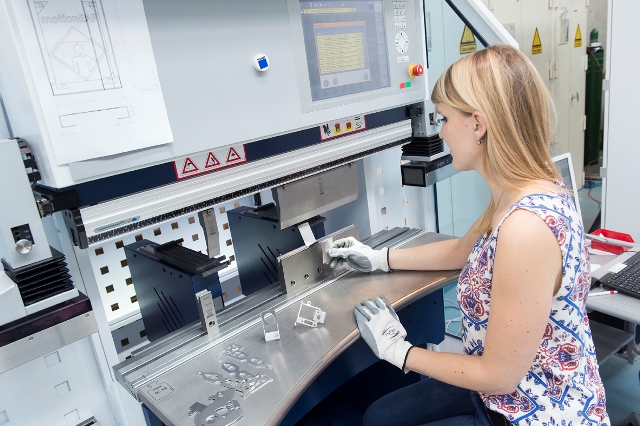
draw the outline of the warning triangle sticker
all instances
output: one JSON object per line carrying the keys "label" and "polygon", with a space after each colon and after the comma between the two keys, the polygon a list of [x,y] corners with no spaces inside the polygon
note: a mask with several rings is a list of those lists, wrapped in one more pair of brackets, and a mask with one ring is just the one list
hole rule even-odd
{"label": "warning triangle sticker", "polygon": [[539,33],[537,27],[536,27],[533,40],[532,47],[532,54],[538,54],[542,53],[542,46]]}
{"label": "warning triangle sticker", "polygon": [[195,172],[199,170],[199,169],[196,165],[190,158],[186,158],[185,161],[182,172],[182,174],[186,174]]}
{"label": "warning triangle sticker", "polygon": [[37,1],[33,3],[36,9],[36,13],[39,15],[43,8],[47,5],[48,1]]}
{"label": "warning triangle sticker", "polygon": [[471,53],[477,50],[475,37],[471,31],[468,26],[465,25],[461,39],[460,44],[460,55]]}
{"label": "warning triangle sticker", "polygon": [[242,160],[242,159],[235,149],[232,146],[229,150],[226,161],[227,163],[234,162]]}
{"label": "warning triangle sticker", "polygon": [[582,45],[582,39],[581,32],[579,24],[578,24],[575,36],[574,43],[574,47],[581,47]]}
{"label": "warning triangle sticker", "polygon": [[218,166],[221,164],[220,162],[215,155],[211,152],[209,152],[207,158],[206,162],[204,167],[205,169],[213,167]]}

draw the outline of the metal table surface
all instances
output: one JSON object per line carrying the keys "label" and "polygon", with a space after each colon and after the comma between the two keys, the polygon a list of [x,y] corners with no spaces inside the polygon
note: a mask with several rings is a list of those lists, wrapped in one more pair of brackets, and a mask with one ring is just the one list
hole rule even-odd
{"label": "metal table surface", "polygon": [[[222,368],[224,362],[235,364],[237,368],[265,380],[265,376],[272,380],[243,397],[237,391],[226,407],[240,407],[243,416],[238,424],[256,425],[261,424],[278,424],[300,396],[326,367],[360,337],[353,314],[354,305],[363,300],[384,294],[395,309],[399,309],[457,280],[460,271],[395,271],[391,273],[378,272],[367,274],[352,271],[333,282],[309,291],[277,312],[280,339],[266,342],[261,321],[246,322],[244,327],[222,339],[207,340],[206,336],[195,337],[189,345],[200,348],[178,362],[175,355],[168,350],[154,358],[148,365],[149,372],[138,372],[136,390],[139,399],[161,420],[168,425],[192,426],[200,414],[191,407],[203,408],[214,400],[217,393],[228,388],[203,379],[202,373],[214,373],[226,380],[235,376]],[[326,312],[325,322],[313,328],[302,325],[294,326],[300,305],[300,299]],[[266,368],[232,358],[222,353],[232,344],[239,345],[241,352],[269,364]],[[229,424],[234,414],[233,409],[222,409],[206,423],[201,416],[201,424]],[[408,247],[451,238],[440,234],[425,233],[403,246]]]}

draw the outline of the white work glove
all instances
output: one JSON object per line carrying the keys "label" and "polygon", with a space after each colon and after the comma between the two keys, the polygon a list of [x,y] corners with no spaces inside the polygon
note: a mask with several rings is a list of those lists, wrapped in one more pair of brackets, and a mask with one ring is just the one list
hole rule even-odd
{"label": "white work glove", "polygon": [[352,237],[347,237],[333,242],[332,246],[327,253],[331,257],[330,266],[332,268],[340,267],[343,263],[345,259],[348,265],[357,270],[363,272],[371,272],[379,269],[386,272],[389,272],[388,255],[388,248],[384,248],[380,250],[375,250]]}
{"label": "white work glove", "polygon": [[407,334],[405,329],[400,322],[397,315],[383,295],[379,297],[367,300],[355,305],[355,318],[362,337],[371,348],[376,356],[389,362],[401,369],[406,373],[409,371],[405,369],[406,360],[409,350],[414,346],[404,340]]}

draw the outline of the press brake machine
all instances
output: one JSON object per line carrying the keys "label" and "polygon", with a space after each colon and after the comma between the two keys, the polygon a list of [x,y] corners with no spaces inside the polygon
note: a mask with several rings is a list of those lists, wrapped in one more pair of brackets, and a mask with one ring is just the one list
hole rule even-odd
{"label": "press brake machine", "polygon": [[[316,3],[296,0],[215,2],[150,0],[36,1],[6,0],[0,4],[0,92],[12,138],[0,142],[3,178],[14,183],[4,189],[14,206],[5,206],[0,215],[3,260],[2,311],[3,371],[44,368],[69,344],[81,359],[96,358],[95,373],[85,374],[83,387],[109,402],[63,413],[68,424],[94,416],[104,424],[137,424],[141,400],[147,424],[159,418],[167,424],[229,424],[242,418],[247,424],[295,421],[340,382],[325,383],[333,368],[349,364],[356,353],[363,363],[345,372],[352,375],[375,361],[347,349],[359,341],[350,313],[354,301],[384,292],[404,316],[439,298],[431,293],[455,279],[455,273],[359,275],[347,268],[328,268],[325,248],[336,238],[353,235],[376,247],[423,243],[444,237],[392,223],[384,230],[375,195],[384,191],[375,179],[397,179],[398,159],[380,154],[409,143],[425,143],[437,130],[424,109],[428,91],[423,3],[414,1],[372,0]],[[492,44],[506,34],[477,1],[452,1],[447,2]],[[124,348],[134,337],[116,338],[118,331],[141,322],[140,345],[123,359]],[[74,395],[76,378],[56,384],[56,393]],[[420,159],[427,164],[447,155],[441,140],[439,147]],[[416,329],[421,342],[437,342],[440,333]],[[0,407],[0,414],[21,412],[24,420],[35,413]],[[386,160],[384,173],[367,158]],[[34,364],[42,355],[48,361],[43,368]],[[243,290],[235,299],[227,294],[233,288]],[[51,334],[64,336],[53,343],[45,338]],[[388,189],[402,198],[407,190]],[[442,312],[435,308],[432,320],[437,322]],[[63,409],[47,399],[52,411]],[[92,376],[104,385],[87,384]],[[305,390],[322,389],[315,397]]]}

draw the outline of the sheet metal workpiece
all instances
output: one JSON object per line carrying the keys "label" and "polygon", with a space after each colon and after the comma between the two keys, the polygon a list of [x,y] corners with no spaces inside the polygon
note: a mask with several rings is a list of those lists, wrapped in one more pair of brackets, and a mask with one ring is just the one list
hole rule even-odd
{"label": "sheet metal workpiece", "polygon": [[[378,272],[365,274],[342,267],[346,271],[338,278],[327,280],[298,293],[288,293],[267,301],[257,310],[225,320],[224,314],[218,315],[221,322],[219,337],[207,340],[199,331],[199,324],[183,331],[181,340],[176,337],[141,359],[133,358],[115,367],[117,379],[167,425],[194,426],[194,411],[189,408],[208,406],[210,396],[233,387],[242,391],[253,385],[253,391],[234,394],[232,408],[239,406],[243,412],[236,424],[243,425],[267,424],[276,425],[281,421],[300,396],[327,366],[350,346],[360,338],[353,314],[353,306],[360,301],[384,294],[395,309],[399,309],[457,280],[459,271],[395,271],[391,273]],[[320,328],[294,327],[301,301],[306,301],[327,311],[326,321]],[[260,313],[272,308],[277,312],[281,339],[265,342]],[[417,234],[409,232],[411,240],[404,247],[414,246],[449,238],[441,235],[419,231]],[[250,375],[252,382],[242,382],[228,372]],[[264,369],[256,360],[261,360],[271,368]],[[204,380],[203,371],[208,375],[209,380]],[[226,380],[227,388],[221,384]]]}
{"label": "sheet metal workpiece", "polygon": [[357,226],[350,226],[319,239],[313,244],[309,246],[304,246],[278,257],[278,263],[279,281],[284,284],[287,294],[296,291],[299,287],[318,282],[333,277],[335,272],[324,262],[328,262],[326,252],[333,241],[351,236],[359,240],[359,232]]}

